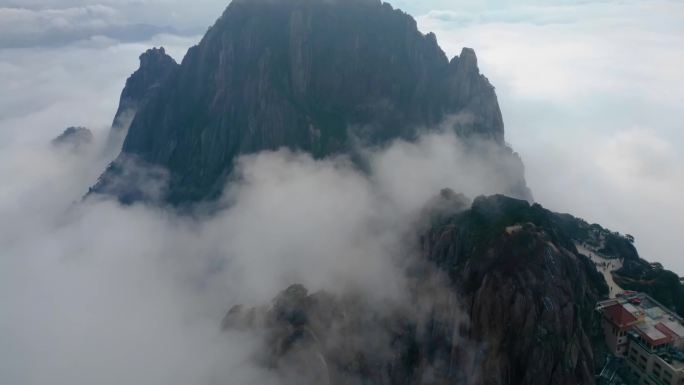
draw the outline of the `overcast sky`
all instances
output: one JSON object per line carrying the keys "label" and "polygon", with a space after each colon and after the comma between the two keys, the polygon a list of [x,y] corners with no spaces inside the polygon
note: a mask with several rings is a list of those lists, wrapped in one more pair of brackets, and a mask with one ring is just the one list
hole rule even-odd
{"label": "overcast sky", "polygon": [[430,11],[423,8],[416,16],[423,31],[435,31],[442,46],[449,54],[456,54],[463,45],[476,48],[481,69],[496,87],[506,126],[507,139],[521,155],[526,165],[528,181],[538,201],[551,209],[571,213],[623,233],[633,234],[642,257],[662,263],[684,275],[684,259],[679,248],[679,237],[684,231],[684,202],[680,197],[684,184],[684,124],[680,118],[684,99],[684,1],[630,1],[548,2],[515,2],[516,6],[505,6],[503,2],[469,2],[448,6],[444,2]]}
{"label": "overcast sky", "polygon": [[[209,218],[190,218],[143,205],[123,206],[111,201],[89,201],[75,204],[109,162],[96,147],[105,141],[125,79],[138,67],[138,56],[150,47],[163,45],[178,61],[228,5],[222,0],[0,0],[0,310],[0,383],[10,385],[43,384],[72,385],[103,384],[185,385],[228,384],[283,385],[278,376],[249,364],[260,338],[250,335],[221,333],[218,326],[227,309],[237,303],[264,304],[290,283],[303,283],[311,290],[358,290],[375,300],[400,300],[405,284],[393,258],[411,251],[404,236],[425,201],[445,185],[471,195],[498,192],[507,184],[500,168],[491,168],[497,152],[468,153],[453,135],[426,135],[414,144],[399,142],[386,149],[369,153],[369,174],[361,174],[344,159],[314,160],[306,155],[283,151],[242,158],[238,164],[245,180],[228,186],[225,198],[233,204]],[[684,275],[684,262],[679,239],[684,231],[684,132],[681,121],[684,91],[684,3],[658,0],[585,2],[437,0],[409,2],[395,3],[416,17],[422,32],[433,31],[449,56],[457,55],[463,46],[476,48],[481,69],[496,87],[506,126],[507,141],[521,154],[535,199],[554,211],[569,212],[619,232],[634,234],[641,255]],[[52,148],[48,142],[71,125],[85,125],[95,132],[95,145],[76,153]]]}
{"label": "overcast sky", "polygon": [[[684,267],[678,239],[684,230],[684,201],[680,197],[684,184],[684,133],[681,121],[684,85],[684,2],[652,0],[571,2],[567,1],[414,1],[398,0],[395,4],[415,16],[422,31],[434,31],[443,49],[452,57],[464,46],[475,47],[482,72],[495,84],[505,119],[507,139],[526,163],[528,181],[537,201],[554,210],[568,212],[636,237],[639,251],[645,259],[661,261],[682,275]],[[218,17],[228,3],[223,0],[186,1],[176,0],[0,0],[0,151],[16,143],[46,140],[70,125],[86,125],[95,129],[105,129],[111,121],[125,78],[136,68],[138,54],[151,45],[164,45],[178,61],[184,53]]]}

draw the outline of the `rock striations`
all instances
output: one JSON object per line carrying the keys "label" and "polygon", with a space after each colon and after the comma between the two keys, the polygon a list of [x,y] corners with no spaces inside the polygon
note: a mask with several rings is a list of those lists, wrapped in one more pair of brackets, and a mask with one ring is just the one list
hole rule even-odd
{"label": "rock striations", "polygon": [[[169,171],[169,187],[165,200],[173,205],[213,198],[220,193],[239,155],[285,147],[322,157],[340,153],[353,153],[356,144],[376,146],[398,138],[412,139],[422,130],[446,125],[467,140],[489,140],[508,150],[510,163],[520,164],[520,174],[508,194],[529,199],[520,159],[504,144],[504,127],[494,88],[479,71],[474,51],[465,47],[460,55],[449,60],[438,45],[434,34],[420,34],[412,17],[380,1],[259,0],[232,2],[198,45],[190,49],[179,68],[161,51],[148,51],[141,59],[141,69],[128,80],[114,126],[126,126],[127,111],[135,111],[118,163],[132,157],[143,163],[163,167]],[[91,192],[121,195],[114,187],[122,184],[111,180],[120,175],[105,172]]]}

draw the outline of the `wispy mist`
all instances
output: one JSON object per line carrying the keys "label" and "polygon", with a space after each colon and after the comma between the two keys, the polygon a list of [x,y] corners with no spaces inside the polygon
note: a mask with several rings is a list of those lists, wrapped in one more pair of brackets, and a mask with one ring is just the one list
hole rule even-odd
{"label": "wispy mist", "polygon": [[[39,26],[25,33],[22,47],[1,50],[0,73],[0,235],[0,383],[11,385],[38,384],[225,384],[277,384],[280,379],[252,364],[251,355],[259,348],[260,336],[219,330],[222,317],[234,304],[263,305],[291,283],[303,283],[310,291],[325,290],[335,293],[361,291],[371,300],[405,300],[407,286],[401,263],[412,256],[412,239],[406,236],[426,202],[447,186],[470,197],[507,191],[507,154],[482,142],[466,146],[451,134],[429,133],[414,143],[400,141],[379,149],[365,149],[369,170],[361,173],[345,157],[323,160],[283,150],[244,157],[239,160],[238,180],[227,186],[214,214],[180,215],[158,207],[141,205],[123,206],[109,199],[80,200],[112,158],[101,153],[123,80],[136,68],[138,55],[148,47],[163,44],[178,60],[195,38],[159,35],[146,42],[122,44],[94,28],[86,38],[77,31],[70,35],[73,43],[57,48],[32,49],[47,32]],[[636,129],[617,135],[580,132],[564,124],[568,135],[551,135],[550,121],[558,120],[546,97],[567,89],[550,80],[560,64],[552,60],[543,61],[547,76],[520,70],[506,83],[511,57],[521,58],[513,68],[526,68],[530,51],[517,51],[503,37],[527,43],[526,33],[552,38],[524,25],[520,34],[511,33],[498,22],[488,24],[489,35],[475,28],[444,45],[458,51],[467,37],[470,46],[477,36],[510,51],[480,53],[482,66],[499,88],[506,119],[512,122],[516,148],[523,149],[537,197],[557,210],[576,211],[588,219],[609,220],[616,231],[643,233],[659,256],[678,249],[675,230],[682,228],[680,194],[682,153],[650,130]],[[86,125],[95,132],[96,142],[80,154],[53,148],[48,142],[68,125]],[[510,103],[520,89],[535,91],[545,102],[512,107]],[[41,20],[42,1],[11,1],[7,4],[34,9],[23,16]],[[176,1],[163,5],[170,12],[150,16],[161,20],[182,19],[183,14],[172,16]],[[193,10],[196,19],[202,14],[218,15],[224,4],[211,1],[213,9]],[[119,27],[119,19],[133,13],[109,15],[100,8],[105,23]],[[532,116],[542,129],[525,131],[521,122],[529,123]],[[532,152],[519,138],[539,138]],[[572,107],[585,112],[584,104],[576,102]],[[79,8],[84,2],[75,0],[68,5]],[[136,16],[142,23],[152,12],[147,13]],[[626,109],[621,105],[611,107],[611,113]],[[609,209],[593,217],[604,205],[608,201]],[[438,34],[443,43],[449,29]],[[501,63],[496,69],[487,58]],[[577,86],[593,82],[587,77]],[[593,157],[581,156],[588,148]]]}
{"label": "wispy mist", "polygon": [[263,305],[289,284],[302,283],[311,291],[324,290],[333,293],[361,293],[370,301],[401,301],[407,296],[402,265],[413,256],[414,239],[409,235],[424,204],[446,186],[470,195],[500,193],[506,185],[505,157],[484,143],[471,152],[452,133],[428,133],[414,143],[399,141],[384,148],[363,150],[370,168],[364,173],[345,157],[315,160],[308,155],[283,150],[246,156],[238,160],[237,179],[226,187],[222,200],[195,215],[181,215],[153,205],[122,206],[114,200],[98,198],[80,199],[109,160],[101,156],[107,133],[96,129],[96,141],[88,151],[69,151],[51,146],[48,140],[13,146],[0,153],[0,178],[8,182],[0,186],[0,250],[0,289],[4,310],[0,316],[0,380],[7,384],[45,383],[84,384],[89,383],[206,384],[217,378],[244,378],[239,383],[263,383],[269,374],[244,364],[258,341],[247,336],[220,333],[220,322],[225,312],[236,303]]}
{"label": "wispy mist", "polygon": [[448,54],[457,54],[465,44],[478,51],[479,66],[496,87],[506,126],[507,139],[525,160],[528,182],[538,201],[554,211],[569,212],[617,231],[634,235],[641,256],[648,260],[661,262],[669,269],[684,275],[684,261],[681,257],[679,234],[684,227],[684,205],[679,197],[684,181],[684,138],[679,113],[684,95],[684,51],[680,48],[684,35],[684,3],[673,1],[586,2],[532,1],[501,3],[435,0],[421,5],[417,21],[421,30],[435,32],[440,44]]}

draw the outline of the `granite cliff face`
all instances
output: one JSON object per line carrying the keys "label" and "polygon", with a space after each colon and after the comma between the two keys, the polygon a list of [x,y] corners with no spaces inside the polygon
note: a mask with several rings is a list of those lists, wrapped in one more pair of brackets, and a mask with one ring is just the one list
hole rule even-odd
{"label": "granite cliff face", "polygon": [[[434,35],[420,33],[411,17],[379,1],[334,1],[308,0],[258,1],[234,1],[198,45],[190,49],[178,68],[158,50],[144,55],[141,69],[129,79],[114,125],[125,126],[125,111],[136,111],[117,162],[122,163],[130,159],[168,169],[170,179],[165,201],[180,204],[216,197],[222,190],[238,155],[285,147],[322,157],[339,153],[353,153],[356,144],[376,146],[398,138],[413,139],[422,129],[445,125],[466,140],[487,140],[505,148],[503,121],[493,86],[479,72],[474,50],[466,48],[450,61],[441,50]],[[520,174],[508,193],[529,199],[520,159],[508,148],[511,163],[519,164]],[[106,171],[91,192],[120,195],[112,179],[121,175]],[[149,73],[148,68],[162,68]]]}
{"label": "granite cliff face", "polygon": [[144,105],[147,100],[152,98],[154,93],[160,86],[178,66],[174,59],[167,55],[163,47],[150,49],[140,56],[140,64],[139,69],[128,78],[120,97],[119,105],[112,124],[109,140],[109,144],[118,150],[138,110]]}
{"label": "granite cliff face", "polygon": [[[593,311],[595,302],[607,294],[606,283],[587,257],[578,253],[574,245],[578,238],[559,223],[571,221],[569,217],[550,212],[538,205],[502,196],[480,197],[469,208],[462,198],[450,192],[443,192],[428,211],[418,240],[419,254],[406,272],[410,285],[410,297],[401,304],[371,304],[358,297],[337,297],[327,293],[310,294],[298,284],[282,292],[270,306],[251,308],[236,305],[222,322],[225,329],[251,329],[266,332],[263,354],[256,359],[263,367],[295,378],[292,383],[361,384],[593,384],[596,365],[602,361],[602,340],[598,314]],[[582,227],[582,221],[575,218],[576,226]]]}

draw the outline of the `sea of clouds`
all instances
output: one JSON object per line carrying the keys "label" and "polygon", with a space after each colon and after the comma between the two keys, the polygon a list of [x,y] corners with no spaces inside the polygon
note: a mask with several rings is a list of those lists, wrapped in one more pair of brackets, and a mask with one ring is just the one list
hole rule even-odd
{"label": "sea of clouds", "polygon": [[[471,153],[450,133],[429,133],[415,143],[400,142],[366,151],[370,171],[361,174],[345,157],[316,161],[305,155],[282,150],[243,157],[239,163],[240,180],[227,186],[218,206],[190,216],[148,205],[123,206],[110,199],[81,200],[110,160],[101,151],[126,77],[136,69],[138,55],[149,47],[163,45],[178,61],[199,36],[170,33],[179,30],[196,31],[198,22],[174,23],[173,2],[144,2],[145,12],[134,13],[119,3],[102,1],[99,7],[81,2],[5,1],[0,8],[0,26],[11,29],[0,35],[0,248],[0,379],[3,384],[176,384],[249,383],[277,383],[277,379],[248,363],[248,356],[259,344],[252,336],[219,331],[221,318],[234,303],[264,304],[290,283],[303,283],[312,291],[323,289],[339,292],[353,288],[380,298],[401,298],[405,286],[395,258],[412,251],[405,237],[422,205],[446,186],[471,197],[503,191],[507,183],[489,155]],[[448,53],[464,45],[477,47],[482,69],[498,87],[509,139],[524,158],[532,191],[541,203],[553,209],[572,212],[625,233],[634,233],[643,256],[682,271],[677,234],[684,228],[684,207],[678,193],[684,188],[684,169],[674,109],[681,88],[681,73],[670,71],[683,57],[670,41],[682,31],[654,21],[672,19],[671,2],[657,2],[649,8],[635,1],[608,15],[601,5],[565,9],[563,18],[554,17],[548,8],[531,7],[512,19],[496,12],[476,19],[477,12],[443,12],[448,4],[436,2],[440,9],[419,19],[420,28],[434,30]],[[49,141],[69,125],[85,125],[94,131],[95,143],[76,153],[52,147]],[[220,12],[219,1],[188,11],[189,19],[212,21]],[[645,48],[650,61],[626,60],[634,55],[627,42],[637,38],[653,42]],[[131,24],[155,26],[138,30],[141,36],[124,38],[116,31]],[[656,23],[649,33],[635,36],[628,31]],[[591,14],[610,19],[610,26],[590,18]],[[652,15],[639,24],[635,15]]]}

